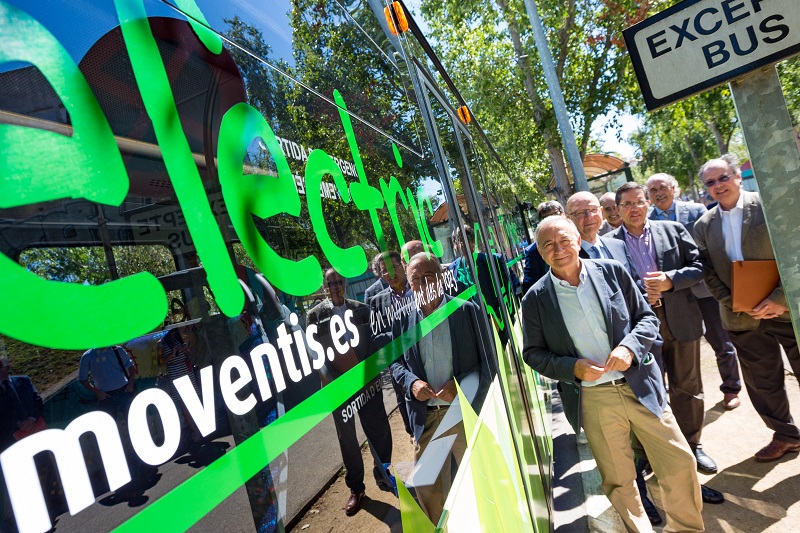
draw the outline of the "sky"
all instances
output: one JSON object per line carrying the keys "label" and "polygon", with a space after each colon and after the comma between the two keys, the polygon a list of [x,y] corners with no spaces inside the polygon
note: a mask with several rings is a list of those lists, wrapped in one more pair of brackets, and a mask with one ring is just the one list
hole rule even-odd
{"label": "sky", "polygon": [[[632,133],[641,125],[641,118],[625,113],[618,114],[619,127],[611,127],[604,132],[604,128],[618,111],[614,111],[598,117],[592,127],[592,133],[593,137],[600,139],[603,153],[616,153],[622,156],[625,160],[633,158],[635,148],[626,141]],[[616,137],[619,130],[621,141]]]}

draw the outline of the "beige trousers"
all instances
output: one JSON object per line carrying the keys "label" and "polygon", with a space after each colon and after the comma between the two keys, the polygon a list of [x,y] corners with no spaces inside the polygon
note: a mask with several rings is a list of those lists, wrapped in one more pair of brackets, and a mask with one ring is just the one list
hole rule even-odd
{"label": "beige trousers", "polygon": [[704,532],[701,491],[696,471],[696,461],[669,407],[660,419],[642,405],[627,384],[581,388],[582,425],[602,478],[602,488],[630,532],[651,533],[653,529],[645,513],[635,482],[636,475],[630,437],[631,430],[635,433],[645,450],[662,491],[662,500],[666,518],[664,533],[691,532]]}
{"label": "beige trousers", "polygon": [[[463,423],[459,423],[450,430],[439,437],[440,438],[455,434],[456,438],[452,445],[450,456],[441,469],[434,484],[429,486],[421,486],[416,488],[417,497],[421,508],[434,524],[437,524],[440,517],[457,467],[460,463],[466,450],[466,440]],[[415,461],[419,461],[439,425],[447,411],[448,407],[441,409],[428,411],[425,426],[419,442],[415,443]],[[418,465],[424,469],[424,464]],[[456,467],[451,467],[454,462]]]}

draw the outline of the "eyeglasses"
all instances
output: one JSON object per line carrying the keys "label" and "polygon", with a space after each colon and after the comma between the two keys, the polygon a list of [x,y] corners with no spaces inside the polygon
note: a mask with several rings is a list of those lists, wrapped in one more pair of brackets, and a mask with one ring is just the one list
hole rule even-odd
{"label": "eyeglasses", "polygon": [[647,205],[647,201],[642,199],[639,200],[635,202],[624,202],[619,204],[619,207],[622,208],[627,209],[633,207],[637,207],[639,208],[644,207]]}
{"label": "eyeglasses", "polygon": [[327,282],[327,286],[330,287],[338,286],[342,286],[346,283],[345,282],[344,280],[337,280],[333,281]]}
{"label": "eyeglasses", "polygon": [[583,219],[589,216],[593,216],[598,214],[600,210],[599,205],[594,207],[588,208],[584,210],[574,212],[569,214],[569,216],[580,219]]}
{"label": "eyeglasses", "polygon": [[725,183],[729,181],[733,176],[726,174],[716,179],[712,179],[704,182],[704,186],[707,188],[711,188],[718,183]]}

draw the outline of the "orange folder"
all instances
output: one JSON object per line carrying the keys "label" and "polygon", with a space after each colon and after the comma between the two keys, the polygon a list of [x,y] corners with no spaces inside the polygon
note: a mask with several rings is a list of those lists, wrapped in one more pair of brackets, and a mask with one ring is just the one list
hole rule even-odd
{"label": "orange folder", "polygon": [[745,312],[750,311],[770,295],[779,286],[780,281],[776,260],[747,260],[745,261],[733,261],[732,266],[732,308],[734,312]]}

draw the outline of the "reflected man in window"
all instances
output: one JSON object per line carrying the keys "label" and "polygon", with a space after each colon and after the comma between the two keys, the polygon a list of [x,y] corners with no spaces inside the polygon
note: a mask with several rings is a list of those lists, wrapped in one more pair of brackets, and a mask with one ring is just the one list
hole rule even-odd
{"label": "reflected man in window", "polygon": [[[346,469],[345,482],[351,493],[345,505],[345,512],[349,517],[358,512],[365,496],[364,467],[354,421],[357,412],[362,427],[373,450],[374,464],[373,474],[378,485],[382,490],[393,490],[389,483],[385,465],[391,463],[392,447],[391,432],[383,400],[383,394],[380,377],[377,377],[333,412],[333,417],[343,461]],[[335,354],[332,360],[328,357],[320,372],[323,383],[327,384],[341,376],[371,355],[369,308],[360,302],[345,298],[346,281],[334,268],[329,268],[324,275],[326,289],[329,299],[312,308],[307,315],[307,322],[318,326],[318,338],[326,353]],[[342,355],[335,346],[349,345],[347,351]]]}
{"label": "reflected man in window", "polygon": [[[470,397],[465,383],[472,382],[472,394],[480,400],[488,374],[481,351],[481,338],[486,338],[485,328],[480,327],[477,305],[470,301],[463,301],[448,317],[409,349],[392,367],[393,374],[405,391],[408,412],[415,443],[415,456],[419,471],[439,470],[439,475],[434,483],[416,487],[421,507],[435,524],[439,518],[452,480],[451,461],[459,463],[467,447],[460,412],[448,417],[448,411],[457,394],[456,379]],[[409,315],[407,326],[409,330],[454,300],[443,289],[443,279],[441,265],[435,256],[423,252],[410,259],[407,270],[408,281],[418,303],[418,308]],[[441,464],[427,463],[424,453],[442,423],[454,425],[443,430],[440,437],[455,436],[448,458]]]}

